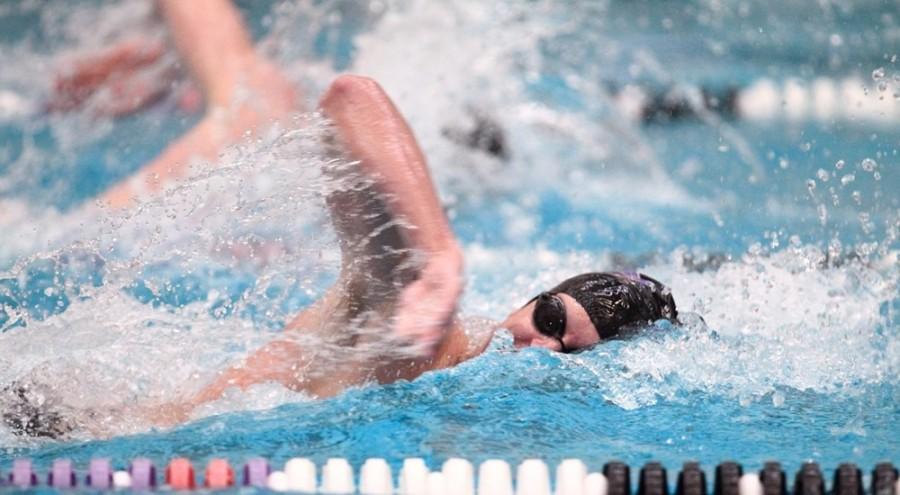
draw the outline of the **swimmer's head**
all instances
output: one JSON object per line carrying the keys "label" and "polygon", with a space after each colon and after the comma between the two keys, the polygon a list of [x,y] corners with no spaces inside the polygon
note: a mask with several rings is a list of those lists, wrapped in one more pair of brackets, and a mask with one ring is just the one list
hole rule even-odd
{"label": "swimmer's head", "polygon": [[615,337],[623,327],[637,323],[666,319],[674,320],[677,316],[674,301],[667,288],[660,283],[644,275],[619,273],[586,273],[566,280],[557,286],[534,297],[522,307],[509,315],[502,325],[512,332],[515,347],[539,346],[562,352],[570,352],[592,346],[605,339]]}

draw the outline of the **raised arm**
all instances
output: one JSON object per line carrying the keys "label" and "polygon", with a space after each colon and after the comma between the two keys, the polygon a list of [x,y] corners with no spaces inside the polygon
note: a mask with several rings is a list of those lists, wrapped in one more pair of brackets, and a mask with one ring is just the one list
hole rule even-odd
{"label": "raised arm", "polygon": [[[403,223],[400,245],[422,252],[423,262],[414,279],[401,290],[395,306],[392,328],[397,335],[406,338],[421,351],[418,358],[407,356],[393,361],[377,356],[361,356],[359,361],[320,362],[299,343],[289,339],[273,341],[251,355],[241,363],[220,373],[205,389],[188,401],[167,405],[149,414],[157,423],[171,423],[185,419],[189,411],[201,404],[218,398],[229,387],[243,388],[265,381],[277,381],[294,390],[301,390],[321,397],[336,394],[346,387],[373,378],[383,382],[404,378],[410,379],[429,369],[448,366],[458,362],[467,342],[461,332],[454,332],[456,307],[463,285],[461,252],[440,205],[423,156],[411,131],[384,91],[372,79],[343,75],[334,82],[322,100],[321,108],[334,123],[337,137],[352,157],[357,160],[363,173],[372,179],[381,196],[378,203],[361,202],[379,208],[382,200],[390,211],[388,217],[399,217]],[[352,289],[339,283],[319,301],[296,317],[287,328],[315,329],[328,326],[328,319],[343,311],[334,308],[353,303]],[[352,231],[369,225],[353,225],[358,220],[347,216],[380,216],[380,212],[360,212],[360,202],[347,209],[339,202],[332,202],[332,217],[339,231]],[[387,273],[401,268],[397,266],[375,267],[364,261],[362,267]],[[387,242],[377,235],[362,233],[359,238],[377,239],[376,243]],[[378,284],[377,277],[363,277],[363,283]],[[325,366],[329,373],[315,373]]]}
{"label": "raised arm", "polygon": [[335,80],[319,104],[326,115],[334,122],[337,136],[352,157],[358,161],[363,173],[373,179],[392,215],[404,224],[402,231],[406,246],[420,253],[422,257],[422,265],[414,281],[405,287],[400,295],[394,316],[393,329],[398,336],[406,338],[419,347],[422,357],[433,357],[453,323],[457,305],[463,286],[463,263],[462,254],[441,206],[424,157],[411,130],[383,89],[373,80],[365,77],[346,75]]}

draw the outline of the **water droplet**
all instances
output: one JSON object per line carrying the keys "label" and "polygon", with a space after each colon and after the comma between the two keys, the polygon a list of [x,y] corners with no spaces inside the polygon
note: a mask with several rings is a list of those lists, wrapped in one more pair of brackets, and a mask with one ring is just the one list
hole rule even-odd
{"label": "water droplet", "polygon": [[885,69],[882,67],[880,67],[873,70],[872,74],[872,78],[874,81],[878,81],[882,80],[885,76]]}
{"label": "water droplet", "polygon": [[784,405],[785,401],[785,396],[781,391],[777,391],[773,394],[772,399],[772,403],[774,407],[780,407]]}
{"label": "water droplet", "polygon": [[841,184],[844,186],[851,183],[855,180],[855,175],[851,174],[845,174],[841,179]]}
{"label": "water droplet", "polygon": [[827,182],[828,181],[830,177],[829,173],[825,170],[820,168],[817,172],[817,176],[819,180],[823,182]]}
{"label": "water droplet", "polygon": [[861,205],[861,195],[860,191],[856,190],[851,193],[851,196],[855,202],[859,205]]}
{"label": "water droplet", "polygon": [[873,178],[875,181],[879,181],[881,179],[881,175],[880,172],[876,171],[873,174]]}
{"label": "water droplet", "polygon": [[860,212],[858,216],[863,232],[867,234],[871,233],[874,229],[874,225],[871,221],[870,213],[866,212]]}
{"label": "water droplet", "polygon": [[816,184],[815,180],[811,179],[809,179],[806,184],[809,191],[809,192],[813,192],[816,188]]}
{"label": "water droplet", "polygon": [[870,158],[866,158],[861,162],[861,166],[865,171],[869,172],[873,172],[877,166],[877,162],[874,160]]}
{"label": "water droplet", "polygon": [[724,227],[725,223],[721,215],[717,212],[713,212],[713,217],[714,221],[719,228]]}
{"label": "water droplet", "polygon": [[787,169],[789,166],[789,162],[788,160],[784,158],[780,158],[779,161],[779,165],[781,169]]}
{"label": "water droplet", "polygon": [[841,255],[842,251],[842,244],[839,239],[835,238],[829,242],[828,248],[828,252],[831,259],[837,258]]}
{"label": "water droplet", "polygon": [[839,170],[843,169],[843,168],[845,165],[845,161],[843,160],[838,160],[835,164],[835,168]]}
{"label": "water droplet", "polygon": [[818,217],[821,225],[825,226],[827,224],[828,216],[827,207],[823,204],[818,204],[817,209]]}
{"label": "water droplet", "polygon": [[880,81],[877,85],[877,89],[881,92],[886,92],[888,88],[888,85],[886,81]]}

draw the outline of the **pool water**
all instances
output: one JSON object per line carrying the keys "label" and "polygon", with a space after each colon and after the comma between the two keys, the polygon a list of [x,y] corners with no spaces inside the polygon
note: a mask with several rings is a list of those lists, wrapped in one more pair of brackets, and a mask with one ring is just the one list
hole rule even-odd
{"label": "pool water", "polygon": [[[178,454],[202,463],[215,455],[231,458],[345,457],[358,465],[367,457],[424,457],[433,467],[448,457],[557,460],[579,456],[594,470],[612,458],[635,464],[656,459],[673,468],[691,458],[708,466],[733,458],[753,469],[767,459],[781,459],[790,471],[809,458],[830,469],[847,460],[868,468],[881,459],[900,460],[900,311],[898,121],[701,119],[645,124],[620,117],[610,87],[747,86],[765,77],[774,81],[857,78],[889,108],[896,108],[900,84],[897,43],[900,21],[888,2],[752,4],[740,2],[479,2],[239,2],[262,48],[308,89],[310,102],[342,70],[371,74],[395,98],[423,145],[452,223],[466,252],[468,284],[461,312],[499,320],[539,290],[584,270],[638,269],[670,285],[686,324],[664,325],[569,356],[536,349],[512,351],[510,336],[500,332],[484,356],[410,382],[355,388],[329,400],[314,400],[271,383],[229,393],[177,429],[157,429],[130,412],[133,405],[162,403],[201,387],[215,372],[276,335],[286,319],[321,295],[335,278],[339,258],[322,200],[331,185],[320,169],[325,160],[318,144],[324,123],[315,115],[299,116],[300,130],[277,130],[227,151],[219,168],[201,171],[188,183],[135,211],[117,215],[94,207],[90,198],[137,168],[198,119],[166,99],[139,115],[117,120],[98,119],[87,111],[51,117],[37,111],[55,60],[67,49],[100,47],[105,38],[142,24],[148,5],[132,0],[114,5],[101,2],[2,5],[0,93],[7,99],[0,120],[0,387],[26,379],[41,386],[49,402],[81,422],[69,440],[22,439],[0,425],[0,467],[26,455],[45,469],[55,457],[70,457],[82,466],[92,457],[167,459]],[[472,107],[493,116],[506,131],[512,157],[504,162],[449,142],[443,130],[470,124]]]}

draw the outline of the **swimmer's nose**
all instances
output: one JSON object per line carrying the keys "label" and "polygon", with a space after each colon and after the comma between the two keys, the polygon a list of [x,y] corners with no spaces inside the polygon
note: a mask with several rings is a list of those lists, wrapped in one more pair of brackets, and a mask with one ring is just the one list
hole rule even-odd
{"label": "swimmer's nose", "polygon": [[543,347],[554,350],[559,350],[559,346],[556,340],[545,336],[539,333],[531,324],[523,324],[523,322],[515,312],[500,324],[500,327],[508,330],[513,337],[513,344],[515,348],[519,349],[527,347]]}
{"label": "swimmer's nose", "polygon": [[532,322],[533,304],[530,304],[512,313],[502,322],[500,326],[509,330],[514,339],[513,343],[515,348],[534,347],[543,347],[556,350],[559,346],[555,340],[540,333],[534,326]]}

